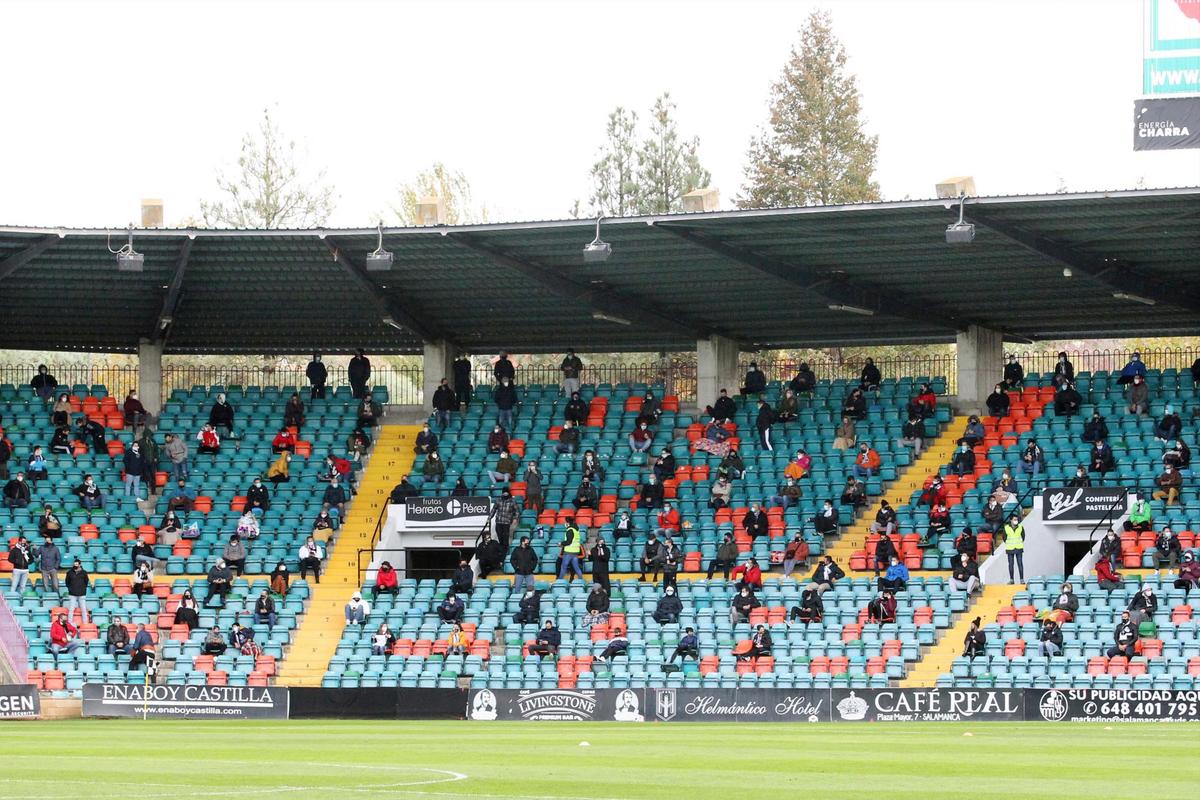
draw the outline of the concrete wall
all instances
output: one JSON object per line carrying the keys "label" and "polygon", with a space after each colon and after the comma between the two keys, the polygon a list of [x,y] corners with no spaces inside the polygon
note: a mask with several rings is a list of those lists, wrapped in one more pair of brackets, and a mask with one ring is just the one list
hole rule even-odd
{"label": "concrete wall", "polygon": [[1003,374],[1003,341],[1000,332],[973,325],[966,331],[957,335],[957,400],[961,413],[980,413],[984,407],[983,403]]}
{"label": "concrete wall", "polygon": [[697,409],[703,409],[716,401],[720,388],[727,388],[731,395],[736,394],[741,382],[738,372],[738,345],[732,340],[717,335],[697,341]]}

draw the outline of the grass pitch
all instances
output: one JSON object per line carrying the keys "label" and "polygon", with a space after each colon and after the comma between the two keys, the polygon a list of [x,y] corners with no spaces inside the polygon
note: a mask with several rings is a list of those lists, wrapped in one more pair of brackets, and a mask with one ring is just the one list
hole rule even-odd
{"label": "grass pitch", "polygon": [[0,725],[0,800],[57,797],[103,800],[107,798],[370,798],[523,798],[527,800],[603,800],[607,798],[873,798],[1065,798],[1193,798],[1200,726],[1180,724],[1092,724],[926,723],[904,724],[679,724],[317,721],[267,722],[84,720]]}

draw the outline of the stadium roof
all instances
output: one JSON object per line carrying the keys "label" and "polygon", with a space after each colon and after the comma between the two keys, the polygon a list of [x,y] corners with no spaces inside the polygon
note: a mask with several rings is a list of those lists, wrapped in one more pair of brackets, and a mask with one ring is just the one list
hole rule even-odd
{"label": "stadium roof", "polygon": [[[972,245],[948,245],[942,232],[958,211],[937,200],[604,219],[600,234],[614,249],[606,263],[584,264],[580,250],[593,237],[593,219],[384,230],[384,246],[396,255],[391,272],[367,272],[364,256],[377,245],[375,228],[307,230],[134,230],[134,247],[146,256],[143,273],[119,272],[107,244],[125,242],[125,230],[0,227],[0,348],[132,352],[141,339],[163,338],[167,353],[344,351],[361,346],[373,352],[420,352],[423,340],[444,338],[469,351],[620,351],[693,349],[697,338],[718,333],[739,341],[744,348],[952,341],[957,331],[973,323],[1000,329],[1012,340],[1198,333],[1200,317],[1200,188],[970,199],[965,214],[978,230]],[[828,308],[833,305],[866,309],[871,316]],[[1135,295],[1154,305],[1113,296]]]}

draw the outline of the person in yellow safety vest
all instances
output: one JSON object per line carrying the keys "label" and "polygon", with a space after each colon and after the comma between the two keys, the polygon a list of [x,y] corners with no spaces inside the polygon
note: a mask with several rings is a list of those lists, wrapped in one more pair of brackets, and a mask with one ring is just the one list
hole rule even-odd
{"label": "person in yellow safety vest", "polygon": [[1023,564],[1024,538],[1024,528],[1018,514],[1012,514],[1009,522],[1004,528],[1004,534],[1008,565],[1009,584],[1013,583],[1014,574],[1013,570],[1014,560],[1016,563],[1021,583],[1024,583]]}
{"label": "person in yellow safety vest", "polygon": [[[584,572],[581,565],[582,541],[580,532],[573,518],[569,518],[566,522],[566,537],[562,546],[562,561],[558,576],[559,580],[566,577],[569,572],[576,574],[583,580]],[[573,580],[574,574],[568,580]]]}

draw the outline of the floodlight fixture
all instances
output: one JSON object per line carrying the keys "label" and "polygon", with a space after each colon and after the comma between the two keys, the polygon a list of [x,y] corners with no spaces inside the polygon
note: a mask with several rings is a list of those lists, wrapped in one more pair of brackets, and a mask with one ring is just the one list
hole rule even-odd
{"label": "floodlight fixture", "polygon": [[971,223],[965,221],[964,217],[967,195],[963,194],[959,198],[959,218],[957,222],[950,225],[946,228],[945,236],[947,244],[968,244],[974,241],[975,235],[975,226]]}
{"label": "floodlight fixture", "polygon": [[605,261],[610,257],[612,250],[611,245],[601,240],[600,235],[600,225],[603,217],[598,217],[596,221],[596,231],[594,240],[583,247],[583,258],[585,263],[601,263]]}
{"label": "floodlight fixture", "polygon": [[377,248],[367,254],[365,262],[367,271],[388,271],[392,268],[394,259],[393,253],[388,251],[383,248],[383,242],[382,223],[380,222],[378,226],[378,239]]}
{"label": "floodlight fixture", "polygon": [[133,229],[130,225],[127,230],[128,236],[128,242],[116,251],[111,248],[111,233],[108,238],[108,250],[116,256],[118,271],[125,272],[142,272],[144,268],[144,255],[135,251],[133,247]]}

